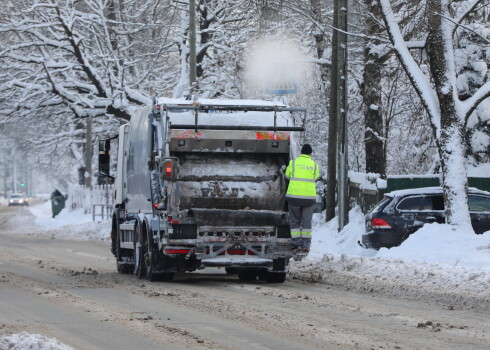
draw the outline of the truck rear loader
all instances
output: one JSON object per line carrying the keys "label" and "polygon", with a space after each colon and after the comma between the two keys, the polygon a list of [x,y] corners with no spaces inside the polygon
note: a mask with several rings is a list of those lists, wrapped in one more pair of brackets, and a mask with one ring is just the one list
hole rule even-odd
{"label": "truck rear loader", "polygon": [[[287,186],[283,171],[291,158],[298,155],[298,144],[304,128],[293,125],[307,112],[302,108],[291,108],[281,103],[252,100],[202,100],[194,101],[179,99],[155,98],[153,105],[139,108],[133,113],[129,124],[121,125],[118,137],[117,170],[115,178],[115,204],[112,217],[112,251],[117,261],[117,270],[121,273],[134,273],[140,278],[152,280],[171,280],[175,273],[194,271],[208,267],[222,267],[230,274],[237,274],[240,280],[249,281],[259,278],[274,283],[284,283],[290,258],[302,259],[302,255],[293,254],[285,195]],[[99,142],[99,172],[105,176],[110,176],[110,138]]]}

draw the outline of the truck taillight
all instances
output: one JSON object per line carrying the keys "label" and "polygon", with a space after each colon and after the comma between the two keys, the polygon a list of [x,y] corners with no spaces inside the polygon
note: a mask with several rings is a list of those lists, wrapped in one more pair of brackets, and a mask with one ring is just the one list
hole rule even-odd
{"label": "truck taillight", "polygon": [[179,163],[178,158],[172,157],[173,158],[168,158],[160,159],[159,167],[161,173],[161,177],[166,180],[176,180],[178,177],[178,165]]}
{"label": "truck taillight", "polygon": [[383,219],[378,218],[375,218],[371,219],[371,227],[374,229],[391,229],[392,227]]}
{"label": "truck taillight", "polygon": [[168,179],[172,178],[173,172],[173,165],[171,161],[167,161],[166,163],[165,161],[165,170],[164,176],[167,180]]}

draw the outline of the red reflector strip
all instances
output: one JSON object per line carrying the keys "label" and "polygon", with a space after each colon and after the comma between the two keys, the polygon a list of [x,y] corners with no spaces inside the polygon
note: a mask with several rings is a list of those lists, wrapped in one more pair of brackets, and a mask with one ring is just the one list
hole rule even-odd
{"label": "red reflector strip", "polygon": [[171,223],[176,224],[180,223],[179,222],[178,220],[172,220]]}
{"label": "red reflector strip", "polygon": [[165,253],[170,254],[186,254],[191,250],[189,249],[165,249]]}
{"label": "red reflector strip", "polygon": [[227,250],[227,253],[231,255],[245,255],[245,251],[243,250]]}

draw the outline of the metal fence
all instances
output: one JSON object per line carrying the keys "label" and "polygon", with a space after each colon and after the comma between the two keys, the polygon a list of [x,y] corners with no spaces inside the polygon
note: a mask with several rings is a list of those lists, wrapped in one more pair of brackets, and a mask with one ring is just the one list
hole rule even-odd
{"label": "metal fence", "polygon": [[349,182],[349,189],[350,207],[353,207],[358,204],[364,214],[368,213],[383,197],[385,190],[379,188],[375,190],[362,188],[359,183]]}
{"label": "metal fence", "polygon": [[111,213],[114,201],[113,189],[113,185],[96,185],[89,189],[81,185],[71,185],[68,189],[68,206],[69,210],[76,210],[82,208],[85,214],[92,214],[93,220],[97,217],[99,217],[103,220],[107,220],[111,218]]}

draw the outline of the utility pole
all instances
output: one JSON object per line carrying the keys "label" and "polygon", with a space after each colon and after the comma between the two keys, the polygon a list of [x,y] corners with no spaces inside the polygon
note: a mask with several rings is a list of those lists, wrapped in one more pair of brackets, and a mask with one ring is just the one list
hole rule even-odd
{"label": "utility pole", "polygon": [[86,126],[85,154],[85,174],[86,172],[85,181],[85,185],[87,189],[92,189],[92,133],[92,118],[88,116]]}
{"label": "utility pole", "polygon": [[4,172],[3,187],[4,196],[7,197],[7,179],[9,175],[8,166],[8,159],[7,157],[8,147],[6,142],[4,142],[3,147],[4,147],[3,150],[4,159],[3,168]]}
{"label": "utility pole", "polygon": [[194,90],[194,84],[196,80],[196,9],[195,0],[189,0],[189,81],[191,92]]}
{"label": "utility pole", "polygon": [[338,17],[339,21],[338,42],[338,82],[337,92],[338,94],[337,103],[338,148],[338,192],[339,232],[348,223],[349,201],[348,192],[349,188],[348,177],[348,161],[347,126],[347,34],[347,12],[348,0],[338,0]]}
{"label": "utility pole", "polygon": [[16,148],[12,147],[12,167],[13,189],[13,193],[17,193],[17,175],[16,156],[15,149]]}
{"label": "utility pole", "polygon": [[[336,149],[335,159],[333,153],[329,149],[328,166],[327,191],[327,201],[331,201],[334,196],[334,191],[336,182],[337,184],[338,224],[338,229],[340,232],[348,222],[348,168],[347,164],[348,156],[346,118],[347,120],[347,6],[347,0],[335,0],[334,5],[334,29],[332,39],[332,71],[330,121],[329,129],[329,147]],[[327,220],[331,219],[332,211],[327,211]]]}

